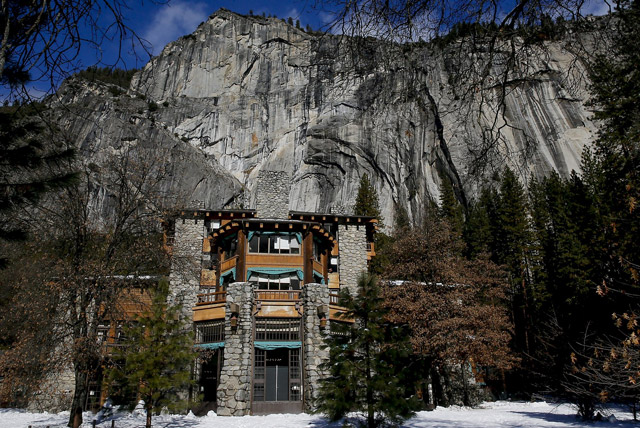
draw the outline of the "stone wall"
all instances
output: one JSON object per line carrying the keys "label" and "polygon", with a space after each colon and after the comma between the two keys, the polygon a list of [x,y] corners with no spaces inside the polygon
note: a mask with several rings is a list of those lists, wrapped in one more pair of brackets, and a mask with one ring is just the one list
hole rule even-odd
{"label": "stone wall", "polygon": [[327,322],[325,329],[320,328],[320,319],[317,308],[321,305],[326,305],[327,309],[329,304],[329,290],[326,285],[314,283],[310,283],[304,285],[301,295],[304,309],[302,319],[303,326],[304,374],[304,387],[303,385],[305,412],[313,412],[317,407],[317,400],[319,392],[320,380],[327,376],[327,373],[321,368],[321,364],[329,360],[329,350],[321,348],[324,344],[323,333],[329,331],[329,313],[326,314]]}
{"label": "stone wall", "polygon": [[189,329],[193,318],[192,307],[196,305],[200,281],[203,253],[203,241],[205,234],[205,224],[203,219],[185,219],[177,218],[175,226],[175,233],[170,273],[169,277],[170,287],[170,293],[169,297],[170,303],[182,305],[182,318],[189,322]]}
{"label": "stone wall", "polygon": [[[217,414],[221,416],[241,416],[250,414],[251,391],[252,331],[252,313],[253,295],[251,283],[231,283],[227,289],[227,298],[225,310],[225,337],[224,360],[221,371],[217,394],[218,407]],[[238,325],[235,329],[230,326],[231,311],[229,306],[233,303],[239,305]]]}
{"label": "stone wall", "polygon": [[32,411],[41,412],[45,411],[55,413],[63,411],[68,411],[71,407],[75,386],[75,377],[73,369],[70,365],[57,371],[49,373],[39,388],[38,392],[33,395],[29,401],[27,408],[28,411]]}
{"label": "stone wall", "polygon": [[339,266],[340,282],[340,287],[349,289],[352,295],[357,292],[357,287],[358,279],[362,273],[367,270],[367,252],[366,227],[363,225],[358,226],[354,225],[339,225],[338,234],[338,238],[340,254]]}
{"label": "stone wall", "polygon": [[257,184],[255,192],[255,208],[257,212],[257,217],[264,218],[287,219],[289,214],[289,196],[291,185],[291,177],[286,171],[260,171],[258,175]]}

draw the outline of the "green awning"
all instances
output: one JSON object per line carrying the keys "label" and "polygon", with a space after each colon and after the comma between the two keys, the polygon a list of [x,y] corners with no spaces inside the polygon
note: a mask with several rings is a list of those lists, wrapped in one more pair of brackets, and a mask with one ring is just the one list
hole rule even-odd
{"label": "green awning", "polygon": [[222,285],[225,277],[231,275],[233,280],[235,280],[236,276],[236,268],[234,267],[228,271],[221,274],[220,281],[219,281],[221,286]]}
{"label": "green awning", "polygon": [[254,344],[255,348],[263,350],[271,350],[284,348],[291,349],[297,349],[301,348],[301,342],[283,341],[255,341]]}
{"label": "green awning", "polygon": [[313,273],[314,281],[316,278],[320,280],[319,283],[321,284],[325,284],[324,276],[319,273],[318,272],[314,270]]}
{"label": "green awning", "polygon": [[302,269],[290,268],[282,268],[260,267],[252,267],[247,270],[247,279],[248,281],[252,273],[271,275],[278,275],[295,273],[302,282],[304,275]]}
{"label": "green awning", "polygon": [[196,344],[195,347],[197,348],[211,350],[216,350],[222,348],[224,348],[225,342],[214,342],[216,343],[212,343]]}

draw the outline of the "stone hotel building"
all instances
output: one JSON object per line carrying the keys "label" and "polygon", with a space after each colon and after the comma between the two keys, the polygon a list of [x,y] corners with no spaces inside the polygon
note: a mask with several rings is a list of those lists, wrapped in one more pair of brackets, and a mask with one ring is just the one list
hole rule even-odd
{"label": "stone hotel building", "polygon": [[322,373],[319,365],[328,358],[328,351],[322,348],[324,334],[330,334],[332,323],[349,322],[337,319],[337,293],[342,288],[355,289],[358,277],[374,255],[373,238],[377,224],[374,218],[330,213],[289,212],[290,176],[281,171],[261,171],[259,177],[252,210],[229,210],[185,209],[176,221],[170,279],[172,299],[183,304],[183,315],[194,323],[197,346],[208,351],[197,367],[198,387],[204,399],[204,405],[216,410],[220,416],[292,412],[313,410]]}

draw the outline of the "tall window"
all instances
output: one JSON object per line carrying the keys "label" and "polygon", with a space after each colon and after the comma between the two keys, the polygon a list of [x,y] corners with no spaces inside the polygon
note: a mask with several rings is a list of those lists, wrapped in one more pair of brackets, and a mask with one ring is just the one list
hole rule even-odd
{"label": "tall window", "polygon": [[288,254],[300,254],[300,244],[295,234],[265,234],[255,233],[249,242],[249,252],[252,253]]}
{"label": "tall window", "polygon": [[220,342],[224,341],[225,329],[224,320],[215,320],[211,321],[199,322],[195,323],[196,335],[196,343],[211,343]]}
{"label": "tall window", "polygon": [[300,318],[256,318],[255,325],[255,341],[300,341]]}
{"label": "tall window", "polygon": [[316,241],[314,239],[313,246],[313,257],[315,261],[321,262],[322,248],[321,250],[320,244]]}

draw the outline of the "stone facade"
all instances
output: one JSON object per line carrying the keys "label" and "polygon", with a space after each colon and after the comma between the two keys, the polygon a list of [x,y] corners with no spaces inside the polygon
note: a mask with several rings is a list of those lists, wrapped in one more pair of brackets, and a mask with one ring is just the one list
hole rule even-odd
{"label": "stone facade", "polygon": [[68,366],[58,371],[48,374],[40,387],[38,392],[29,400],[27,410],[40,412],[44,411],[53,412],[58,412],[70,409],[72,402],[75,386],[75,375],[72,367]]}
{"label": "stone facade", "polygon": [[[304,310],[302,318],[303,329],[304,375],[304,387],[303,385],[305,411],[312,412],[317,409],[317,400],[319,392],[320,382],[327,375],[321,367],[322,363],[328,362],[329,356],[329,350],[323,348],[324,342],[323,335],[330,330],[328,309],[329,301],[329,290],[326,285],[315,283],[309,283],[303,287],[301,296],[303,303]],[[321,318],[318,313],[318,306],[323,306],[327,309],[326,318],[326,325],[321,327]]]}
{"label": "stone facade", "polygon": [[[224,360],[217,392],[218,409],[216,413],[220,416],[241,416],[250,414],[251,408],[251,367],[253,345],[252,322],[253,293],[251,283],[233,283],[228,286],[225,313],[225,337]],[[237,304],[239,308],[237,327],[231,327],[230,320],[232,315],[231,310],[231,304]]]}
{"label": "stone facade", "polygon": [[175,226],[175,232],[171,268],[169,277],[170,287],[170,294],[169,299],[170,303],[182,305],[182,311],[183,319],[190,322],[194,321],[192,308],[196,303],[199,290],[203,253],[203,240],[206,232],[204,220],[200,219],[183,219],[177,218]]}
{"label": "stone facade", "polygon": [[286,171],[259,171],[258,178],[255,194],[255,208],[257,212],[257,217],[269,219],[287,219],[289,215],[289,196],[291,185],[291,177]]}
{"label": "stone facade", "polygon": [[363,225],[359,226],[355,225],[344,225],[339,225],[338,236],[340,255],[339,273],[340,277],[340,287],[348,289],[354,295],[357,291],[357,285],[359,276],[367,270],[367,248],[366,227]]}

